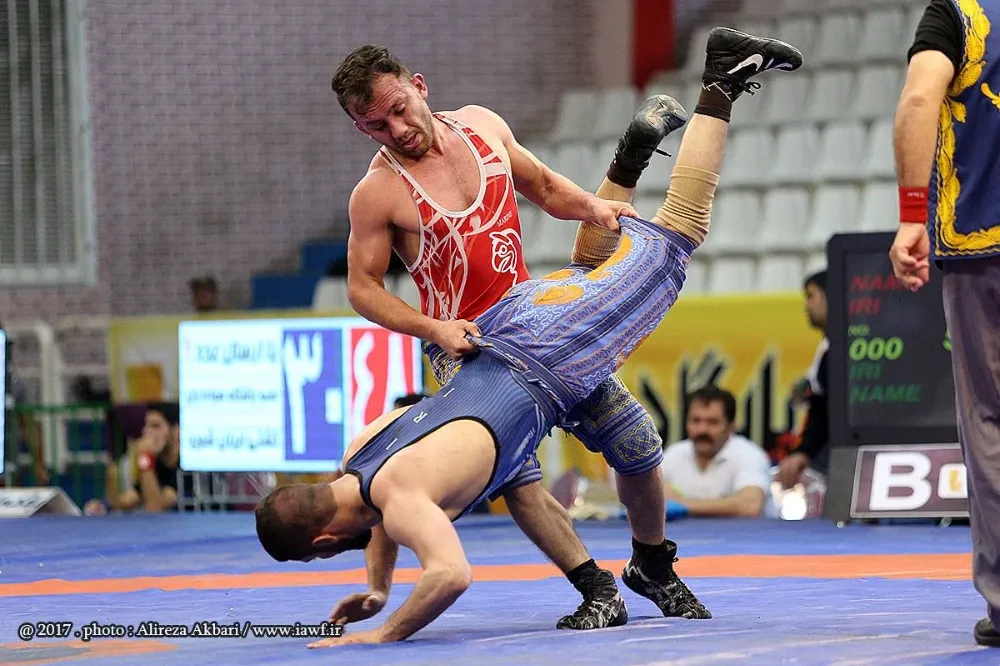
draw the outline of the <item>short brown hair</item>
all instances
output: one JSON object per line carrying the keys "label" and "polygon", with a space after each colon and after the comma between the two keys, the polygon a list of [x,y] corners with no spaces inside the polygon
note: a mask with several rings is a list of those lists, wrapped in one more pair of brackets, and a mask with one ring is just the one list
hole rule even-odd
{"label": "short brown hair", "polygon": [[351,52],[341,63],[333,75],[331,86],[342,108],[350,115],[349,105],[365,106],[370,103],[373,95],[372,87],[375,77],[384,74],[409,77],[411,72],[399,59],[392,55],[386,47],[378,45],[364,45]]}
{"label": "short brown hair", "polygon": [[256,531],[262,547],[275,561],[301,560],[314,553],[312,541],[320,532],[326,523],[331,509],[332,498],[321,499],[319,491],[323,484],[296,484],[281,487],[269,494],[256,508]]}

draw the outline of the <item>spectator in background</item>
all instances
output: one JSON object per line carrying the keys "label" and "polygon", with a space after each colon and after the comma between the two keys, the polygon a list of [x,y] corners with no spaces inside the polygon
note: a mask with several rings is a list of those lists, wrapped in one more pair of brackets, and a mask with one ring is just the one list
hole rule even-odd
{"label": "spectator in background", "polygon": [[85,514],[90,515],[104,515],[108,509],[130,511],[139,508],[151,513],[173,510],[177,504],[179,457],[179,409],[177,403],[153,403],[147,409],[142,435],[131,445],[119,464],[132,466],[134,474],[128,475],[135,480],[131,487],[123,491],[118,490],[119,470],[115,462],[108,463],[106,474],[106,502],[94,498],[85,504]]}
{"label": "spectator in background", "polygon": [[806,394],[807,414],[799,446],[780,462],[777,477],[783,488],[788,489],[798,484],[806,468],[810,467],[825,476],[828,468],[829,452],[828,358],[829,340],[826,336],[827,318],[826,271],[821,271],[808,277],[804,283],[806,311],[810,324],[824,334],[807,377],[808,383]]}
{"label": "spectator in background", "polygon": [[736,399],[730,392],[709,385],[690,394],[686,422],[688,438],[667,447],[661,467],[667,502],[667,518],[679,518],[686,515],[724,517],[758,517],[762,514],[770,481],[770,459],[760,447],[748,439],[735,433]]}
{"label": "spectator in background", "polygon": [[217,283],[211,275],[192,279],[189,284],[192,296],[193,307],[196,312],[202,313],[215,311],[218,309],[217,296]]}

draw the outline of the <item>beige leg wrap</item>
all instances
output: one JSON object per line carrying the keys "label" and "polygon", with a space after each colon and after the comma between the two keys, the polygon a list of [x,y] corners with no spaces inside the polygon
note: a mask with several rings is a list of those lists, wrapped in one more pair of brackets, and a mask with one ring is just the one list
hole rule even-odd
{"label": "beige leg wrap", "polygon": [[[572,262],[586,265],[594,268],[608,260],[617,249],[620,237],[620,232],[614,232],[594,224],[580,222],[571,257]],[[631,204],[635,190],[618,185],[605,178],[596,192],[597,196],[607,200],[623,202]]]}
{"label": "beige leg wrap", "polygon": [[678,232],[693,241],[696,247],[703,243],[709,231],[712,204],[720,176],[712,172],[685,166],[675,166],[671,176],[671,183],[664,202],[656,213],[653,221]]}
{"label": "beige leg wrap", "polygon": [[578,229],[571,257],[571,262],[582,264],[594,268],[607,261],[617,249],[620,241],[620,232],[610,230],[592,223],[580,222]]}

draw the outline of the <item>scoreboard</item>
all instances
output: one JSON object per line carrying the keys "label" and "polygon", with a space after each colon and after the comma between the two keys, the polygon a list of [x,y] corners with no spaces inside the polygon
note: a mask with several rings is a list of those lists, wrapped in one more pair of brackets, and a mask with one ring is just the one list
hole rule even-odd
{"label": "scoreboard", "polygon": [[826,514],[838,520],[866,517],[929,517],[967,515],[964,474],[958,440],[949,337],[942,302],[942,274],[932,263],[930,283],[915,293],[908,290],[894,277],[889,255],[894,233],[836,234],[828,243],[828,335],[829,339],[831,458]]}

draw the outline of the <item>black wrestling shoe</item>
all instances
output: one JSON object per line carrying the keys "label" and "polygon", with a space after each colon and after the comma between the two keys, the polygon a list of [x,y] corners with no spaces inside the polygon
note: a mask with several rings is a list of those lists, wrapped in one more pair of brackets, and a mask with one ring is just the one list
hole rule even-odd
{"label": "black wrestling shoe", "polygon": [[974,635],[976,642],[980,645],[989,647],[1000,648],[1000,633],[993,626],[991,621],[988,617],[980,620],[975,626]]}
{"label": "black wrestling shoe", "polygon": [[677,575],[673,568],[673,562],[676,562],[676,545],[668,541],[669,547],[665,552],[664,561],[651,565],[646,565],[646,572],[640,564],[638,556],[634,553],[621,574],[623,582],[630,590],[652,601],[665,617],[679,617],[689,619],[711,619],[712,615],[701,603],[682,580]]}
{"label": "black wrestling shoe", "polygon": [[648,165],[653,154],[666,136],[684,125],[688,119],[686,111],[676,100],[667,95],[658,94],[650,97],[638,108],[632,120],[619,140],[609,172],[609,179],[625,187],[635,187],[639,177]]}
{"label": "black wrestling shoe", "polygon": [[586,572],[576,588],[583,594],[584,600],[573,614],[563,617],[556,625],[556,629],[590,630],[623,625],[627,623],[628,617],[627,609],[611,571],[597,569],[592,572]]}
{"label": "black wrestling shoe", "polygon": [[761,85],[748,79],[762,72],[774,69],[794,71],[801,67],[803,60],[801,52],[793,46],[779,40],[760,38],[728,28],[718,27],[711,31],[707,46],[706,68],[702,80],[704,87],[716,86],[732,101],[748,89],[751,93]]}

